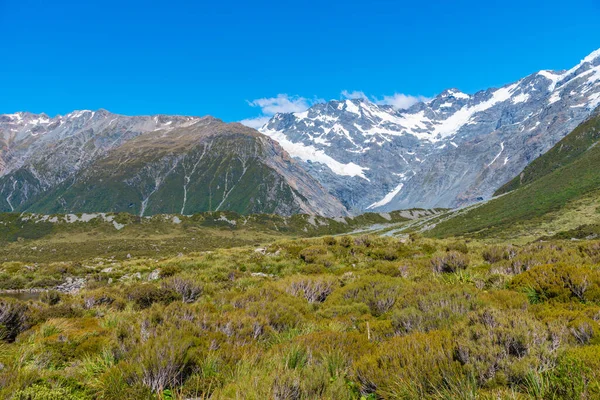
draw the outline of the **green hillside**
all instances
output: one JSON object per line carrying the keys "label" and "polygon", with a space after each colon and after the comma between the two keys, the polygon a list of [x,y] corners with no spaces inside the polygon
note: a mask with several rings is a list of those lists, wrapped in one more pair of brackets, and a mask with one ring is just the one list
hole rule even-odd
{"label": "green hillside", "polygon": [[576,210],[589,209],[600,197],[600,146],[596,145],[600,138],[600,116],[596,113],[594,117],[582,124],[547,153],[530,165],[521,175],[498,191],[503,195],[466,211],[456,212],[449,218],[438,222],[428,234],[440,237],[457,235],[498,236],[506,237],[527,234],[527,230],[555,220],[560,220],[564,213],[574,211],[564,226],[555,226],[557,230],[574,229],[579,225],[600,223],[600,214],[593,212],[581,219]]}
{"label": "green hillside", "polygon": [[[45,181],[24,168],[17,169],[10,174],[0,177],[0,212],[68,213],[123,212],[144,216],[167,213],[190,214],[208,211],[233,211],[245,215],[261,213],[289,215],[301,213],[334,216],[347,214],[346,208],[311,177],[272,140],[254,130],[239,124],[226,124],[213,118],[207,118],[191,126],[157,130],[140,135],[98,157],[84,163],[85,168],[64,170],[64,179],[55,182]],[[36,161],[36,171],[41,171],[57,159],[57,154],[50,152],[46,159]]]}
{"label": "green hillside", "polygon": [[571,133],[564,138],[546,153],[535,160],[526,167],[521,174],[510,181],[496,191],[495,196],[500,195],[524,186],[554,171],[575,161],[593,146],[597,143],[600,138],[600,120],[598,116],[600,113],[600,109],[597,109],[590,118],[580,125]]}

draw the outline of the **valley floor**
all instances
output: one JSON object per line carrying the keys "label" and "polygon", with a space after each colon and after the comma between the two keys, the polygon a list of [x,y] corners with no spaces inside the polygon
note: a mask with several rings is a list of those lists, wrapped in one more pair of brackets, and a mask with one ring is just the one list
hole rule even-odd
{"label": "valley floor", "polygon": [[[280,239],[270,243],[160,257],[156,252],[127,259],[98,255],[61,261],[8,259],[0,264],[0,287],[4,289],[27,288],[61,288],[19,299],[0,296],[0,397],[18,399],[420,399],[591,399],[600,397],[600,241],[556,241],[516,245],[507,243],[488,244],[474,239],[430,239],[414,233],[400,237],[358,234],[301,239]],[[28,240],[15,243],[24,249]]]}

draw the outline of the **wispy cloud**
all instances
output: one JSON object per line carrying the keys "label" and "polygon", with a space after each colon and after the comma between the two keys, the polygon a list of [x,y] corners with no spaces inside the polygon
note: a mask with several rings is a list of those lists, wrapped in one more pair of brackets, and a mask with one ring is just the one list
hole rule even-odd
{"label": "wispy cloud", "polygon": [[305,98],[297,96],[289,96],[286,94],[278,94],[277,97],[256,99],[248,103],[254,107],[260,107],[263,113],[267,115],[273,115],[277,113],[302,112],[310,107],[310,101]]}
{"label": "wispy cloud", "polygon": [[[260,108],[260,114],[256,117],[242,120],[239,122],[254,129],[258,129],[264,126],[276,113],[293,113],[302,112],[306,110],[316,103],[324,102],[324,100],[316,98],[310,99],[299,96],[292,96],[285,94],[279,94],[275,97],[257,99],[247,102],[251,107]],[[398,93],[380,98],[374,96],[370,96],[361,91],[351,91],[345,90],[341,92],[342,99],[360,99],[383,105],[389,105],[399,110],[408,108],[416,103],[427,101],[430,99],[423,96],[415,96]]]}
{"label": "wispy cloud", "polygon": [[307,109],[313,104],[319,101],[318,99],[312,100],[298,96],[290,96],[286,94],[278,94],[276,97],[256,99],[252,101],[248,101],[248,104],[253,107],[257,107],[261,109],[261,115],[254,118],[245,119],[239,122],[247,126],[257,129],[263,126],[274,115],[278,113],[292,113],[305,111]]}
{"label": "wispy cloud", "polygon": [[417,95],[419,96],[408,95],[400,93],[396,93],[390,96],[384,96],[383,99],[375,101],[380,104],[390,105],[397,109],[406,109],[419,102],[425,102],[431,100],[424,96]]}
{"label": "wispy cloud", "polygon": [[343,90],[341,93],[341,97],[345,99],[361,99],[373,102],[374,103],[384,105],[390,105],[396,109],[400,110],[402,109],[406,109],[419,102],[425,102],[431,100],[428,98],[420,95],[416,96],[399,93],[395,93],[392,95],[385,95],[381,99],[374,96],[368,96],[362,91],[353,91]]}
{"label": "wispy cloud", "polygon": [[258,129],[265,125],[271,118],[271,116],[258,116],[260,117],[244,119],[240,121],[240,123],[246,126],[250,127],[254,129]]}
{"label": "wispy cloud", "polygon": [[363,92],[361,91],[353,91],[351,92],[347,90],[343,90],[341,93],[342,98],[347,99],[360,99],[369,100],[368,96]]}

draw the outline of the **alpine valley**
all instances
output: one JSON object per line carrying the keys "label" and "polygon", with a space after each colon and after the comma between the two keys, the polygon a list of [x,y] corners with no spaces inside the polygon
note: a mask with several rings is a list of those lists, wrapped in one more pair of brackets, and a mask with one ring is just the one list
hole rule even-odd
{"label": "alpine valley", "polygon": [[300,213],[334,216],[415,208],[455,208],[491,198],[493,194],[590,116],[600,102],[600,53],[598,49],[568,71],[541,71],[500,88],[493,88],[470,95],[455,89],[446,90],[434,98],[402,110],[363,99],[334,100],[317,104],[301,113],[277,114],[258,131],[236,123],[228,124],[211,117],[190,117],[161,115],[132,117],[113,114],[105,110],[75,112],[54,118],[22,112],[0,116],[0,211],[48,213],[127,212],[141,216],[164,213],[192,214],[207,211],[234,211],[242,214],[269,213],[288,215]]}

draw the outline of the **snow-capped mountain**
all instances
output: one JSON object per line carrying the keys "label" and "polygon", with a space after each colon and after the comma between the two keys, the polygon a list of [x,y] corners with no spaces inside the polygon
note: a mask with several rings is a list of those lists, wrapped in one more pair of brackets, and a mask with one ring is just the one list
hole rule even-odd
{"label": "snow-capped mountain", "polygon": [[418,103],[405,110],[399,110],[362,99],[334,101],[315,105],[303,113],[276,114],[260,131],[276,140],[293,156],[303,161],[308,171],[354,212],[369,210],[387,210],[415,207],[454,207],[490,197],[497,188],[518,174],[527,164],[550,148],[579,124],[600,104],[600,50],[594,52],[569,71],[542,71],[500,88],[490,89],[469,95],[455,89],[446,90],[430,101]]}
{"label": "snow-capped mountain", "polygon": [[242,213],[275,213],[282,214],[305,213],[337,216],[347,214],[344,206],[331,195],[274,141],[254,130],[238,124],[226,124],[212,117],[191,117],[159,115],[131,117],[100,111],[79,111],[53,118],[43,114],[18,113],[0,116],[0,212],[21,211],[54,213],[61,212],[129,212],[142,216],[160,213],[174,213],[189,214],[204,211],[232,210]]}

